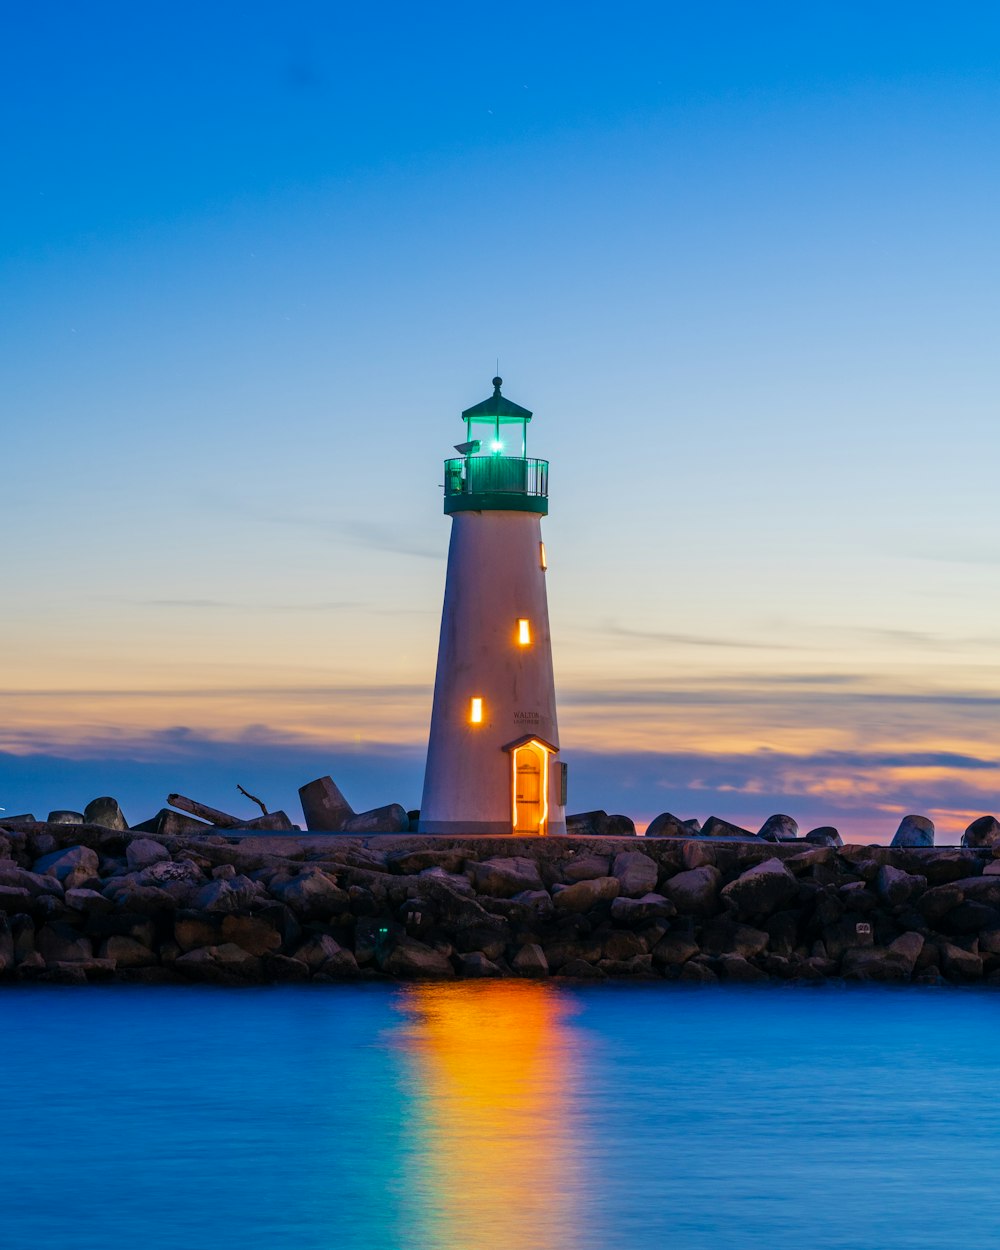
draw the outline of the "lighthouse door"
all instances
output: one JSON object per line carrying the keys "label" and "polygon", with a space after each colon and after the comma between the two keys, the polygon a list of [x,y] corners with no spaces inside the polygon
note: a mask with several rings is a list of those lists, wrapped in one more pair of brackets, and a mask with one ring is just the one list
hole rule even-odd
{"label": "lighthouse door", "polygon": [[543,833],[547,814],[545,799],[547,762],[547,752],[535,742],[528,742],[514,750],[514,833],[535,834]]}

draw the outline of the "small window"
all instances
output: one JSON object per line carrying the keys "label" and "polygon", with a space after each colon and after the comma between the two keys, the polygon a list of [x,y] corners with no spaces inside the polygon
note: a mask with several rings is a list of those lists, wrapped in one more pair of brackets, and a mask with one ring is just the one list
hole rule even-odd
{"label": "small window", "polygon": [[483,720],[483,701],[482,697],[471,697],[469,720],[471,724],[481,724]]}
{"label": "small window", "polygon": [[539,550],[540,566],[543,571],[547,569],[547,558],[545,545],[543,541],[540,541],[539,546]]}
{"label": "small window", "polygon": [[522,646],[528,646],[531,642],[530,620],[526,618],[518,618],[518,643]]}

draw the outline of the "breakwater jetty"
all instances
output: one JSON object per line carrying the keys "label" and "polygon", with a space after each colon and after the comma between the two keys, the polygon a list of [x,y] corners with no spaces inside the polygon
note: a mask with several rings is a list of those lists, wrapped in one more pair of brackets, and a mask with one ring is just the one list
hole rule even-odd
{"label": "breakwater jetty", "polygon": [[23,822],[0,827],[0,980],[17,981],[255,984],[339,980],[510,977],[620,978],[742,983],[780,979],[986,983],[1000,986],[1000,848],[809,846],[705,838],[344,836],[307,833],[152,837],[90,824]]}

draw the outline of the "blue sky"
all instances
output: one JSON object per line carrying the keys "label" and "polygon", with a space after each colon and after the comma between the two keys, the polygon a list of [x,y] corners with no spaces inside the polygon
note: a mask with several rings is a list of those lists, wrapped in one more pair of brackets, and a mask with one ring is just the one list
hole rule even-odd
{"label": "blue sky", "polygon": [[989,5],[609,5],[404,6],[36,4],[1,7],[0,370],[4,379],[4,607],[0,619],[0,803],[8,807],[74,806],[116,787],[153,811],[184,765],[210,802],[266,774],[276,803],[293,805],[295,783],[332,770],[360,802],[417,802],[448,534],[437,489],[462,408],[486,396],[498,355],[507,393],[536,412],[530,451],[551,459],[550,596],[564,745],[580,806],[761,821],[775,807],[876,837],[908,810],[930,811],[952,833],[992,803],[1000,780],[996,490],[1000,15]]}

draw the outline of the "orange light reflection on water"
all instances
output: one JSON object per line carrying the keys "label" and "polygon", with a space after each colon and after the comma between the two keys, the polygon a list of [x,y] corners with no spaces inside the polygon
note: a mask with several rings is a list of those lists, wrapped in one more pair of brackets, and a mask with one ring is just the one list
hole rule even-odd
{"label": "orange light reflection on water", "polygon": [[499,1246],[524,1250],[570,1250],[580,1244],[575,1215],[583,1181],[573,1143],[579,1038],[566,1024],[567,1006],[545,984],[499,982],[474,985],[420,985],[407,988],[401,1002],[408,1019],[401,1038],[411,1060],[416,1108],[406,1189],[420,1233],[415,1241],[435,1250],[496,1250]]}

